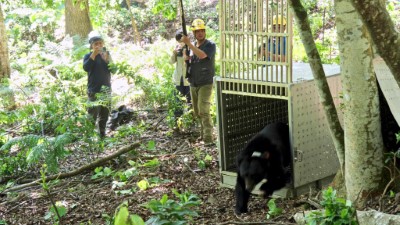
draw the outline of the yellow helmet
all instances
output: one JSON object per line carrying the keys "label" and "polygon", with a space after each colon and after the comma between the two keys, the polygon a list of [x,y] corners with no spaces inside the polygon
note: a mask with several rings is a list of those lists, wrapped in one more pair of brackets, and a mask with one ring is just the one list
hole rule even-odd
{"label": "yellow helmet", "polygon": [[195,19],[192,23],[191,30],[193,31],[206,29],[206,27],[204,21],[200,19]]}
{"label": "yellow helmet", "polygon": [[283,16],[279,15],[275,15],[273,18],[272,24],[275,25],[286,25],[286,18]]}

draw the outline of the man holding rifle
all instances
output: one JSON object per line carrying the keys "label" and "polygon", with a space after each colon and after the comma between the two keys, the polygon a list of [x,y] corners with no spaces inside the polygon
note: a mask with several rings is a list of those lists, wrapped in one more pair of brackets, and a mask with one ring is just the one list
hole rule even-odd
{"label": "man holding rifle", "polygon": [[190,56],[184,55],[184,57],[190,61],[190,67],[187,76],[190,86],[190,90],[195,117],[200,118],[201,126],[201,138],[205,144],[211,144],[214,142],[213,133],[213,125],[210,113],[211,99],[213,88],[213,78],[215,74],[215,63],[216,45],[211,41],[206,39],[206,27],[204,21],[200,19],[195,19],[192,24],[191,29],[196,40],[196,42],[192,44],[189,37],[183,34],[181,41],[185,43],[191,51]]}

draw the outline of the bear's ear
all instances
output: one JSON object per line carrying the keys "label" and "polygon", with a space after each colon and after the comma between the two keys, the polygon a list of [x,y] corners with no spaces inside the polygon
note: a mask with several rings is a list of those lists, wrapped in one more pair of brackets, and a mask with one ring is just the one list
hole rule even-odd
{"label": "bear's ear", "polygon": [[270,158],[270,152],[269,151],[265,151],[262,155],[261,158],[268,159]]}

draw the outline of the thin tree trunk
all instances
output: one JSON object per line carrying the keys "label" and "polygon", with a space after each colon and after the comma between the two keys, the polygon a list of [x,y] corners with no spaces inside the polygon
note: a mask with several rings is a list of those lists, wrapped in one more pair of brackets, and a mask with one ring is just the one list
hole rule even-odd
{"label": "thin tree trunk", "polygon": [[134,43],[136,44],[140,44],[141,40],[140,34],[137,28],[136,22],[132,12],[131,9],[131,0],[126,0],[127,5],[128,9],[131,19],[132,27],[134,31]]}
{"label": "thin tree trunk", "polygon": [[8,42],[4,20],[1,4],[0,5],[0,81],[4,78],[9,78],[11,73],[10,70],[9,54],[8,49]]}
{"label": "thin tree trunk", "polygon": [[382,57],[390,69],[400,89],[400,37],[398,32],[396,31],[395,26],[388,13],[385,6],[384,1],[368,0],[352,0],[355,10],[359,13],[362,20],[367,28],[380,56]]}
{"label": "thin tree trunk", "polygon": [[295,18],[298,26],[301,39],[305,48],[312,71],[317,87],[321,103],[324,109],[325,114],[337,153],[342,171],[343,173],[344,163],[344,135],[333,100],[327,81],[322,65],[321,59],[318,51],[315,44],[309,23],[307,16],[307,12],[299,0],[289,0],[289,3],[293,9]]}
{"label": "thin tree trunk", "polygon": [[76,2],[73,0],[65,0],[65,32],[71,36],[79,35],[82,38],[86,38],[92,29],[91,22],[89,16],[89,5],[88,0],[77,0]]}
{"label": "thin tree trunk", "polygon": [[341,68],[343,91],[344,113],[345,147],[345,178],[347,194],[347,198],[355,202],[362,203],[371,192],[376,191],[380,186],[383,166],[383,142],[381,132],[378,91],[377,83],[372,63],[373,57],[373,52],[370,37],[358,14],[350,2],[346,0],[335,0],[336,21],[341,61]]}

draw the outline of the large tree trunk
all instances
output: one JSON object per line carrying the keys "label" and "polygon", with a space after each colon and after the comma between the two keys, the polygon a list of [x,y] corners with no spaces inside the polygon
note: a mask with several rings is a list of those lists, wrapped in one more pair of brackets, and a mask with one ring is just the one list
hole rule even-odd
{"label": "large tree trunk", "polygon": [[383,58],[390,69],[400,89],[400,38],[399,34],[396,30],[393,22],[390,17],[389,13],[387,11],[385,6],[384,1],[368,0],[352,0],[355,10],[360,14],[361,18],[365,24],[376,47],[379,54]]}
{"label": "large tree trunk", "polygon": [[378,90],[377,83],[372,64],[373,54],[370,37],[358,14],[350,2],[346,0],[335,0],[336,21],[341,62],[341,68],[343,91],[344,113],[345,147],[345,179],[348,199],[360,203],[372,192],[377,191],[381,182],[381,178],[383,166],[383,142],[381,132],[379,106]]}
{"label": "large tree trunk", "polygon": [[327,119],[339,160],[342,170],[344,167],[344,133],[340,123],[330,90],[327,81],[322,65],[321,59],[318,51],[315,44],[307,16],[307,12],[299,0],[289,0],[289,3],[293,10],[296,21],[299,28],[299,32],[301,39],[306,51],[315,81],[317,86],[319,97],[324,109],[325,114]]}
{"label": "large tree trunk", "polygon": [[5,26],[3,14],[1,4],[0,5],[0,81],[4,78],[9,78],[10,76],[10,68],[8,47],[8,43]]}
{"label": "large tree trunk", "polygon": [[91,22],[89,16],[89,5],[88,0],[77,0],[75,4],[73,0],[65,0],[65,27],[66,31],[65,32],[71,36],[79,35],[82,38],[86,38],[92,29]]}
{"label": "large tree trunk", "polygon": [[6,109],[10,110],[15,109],[16,105],[15,102],[15,98],[13,90],[8,87],[8,85],[2,86],[1,81],[5,78],[10,78],[11,71],[10,67],[8,47],[8,40],[7,38],[5,26],[1,3],[0,4],[0,100],[1,98],[0,106],[0,110],[5,109]]}

